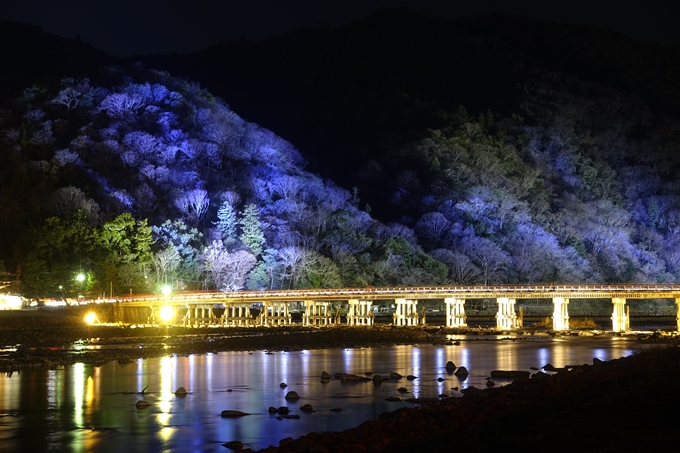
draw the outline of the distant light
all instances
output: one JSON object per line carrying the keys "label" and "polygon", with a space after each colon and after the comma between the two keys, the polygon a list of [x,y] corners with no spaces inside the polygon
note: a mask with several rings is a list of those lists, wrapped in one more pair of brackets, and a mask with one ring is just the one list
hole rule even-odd
{"label": "distant light", "polygon": [[82,283],[83,282],[84,282],[86,278],[84,274],[81,273],[77,275],[76,278],[77,281]]}
{"label": "distant light", "polygon": [[159,313],[160,317],[163,321],[168,322],[173,318],[175,313],[174,312],[173,308],[169,306],[165,306],[161,308]]}
{"label": "distant light", "polygon": [[172,292],[172,288],[168,285],[164,285],[161,290],[163,294],[167,296],[168,295]]}
{"label": "distant light", "polygon": [[93,312],[89,312],[85,317],[85,322],[89,325],[93,324],[98,321],[96,314]]}

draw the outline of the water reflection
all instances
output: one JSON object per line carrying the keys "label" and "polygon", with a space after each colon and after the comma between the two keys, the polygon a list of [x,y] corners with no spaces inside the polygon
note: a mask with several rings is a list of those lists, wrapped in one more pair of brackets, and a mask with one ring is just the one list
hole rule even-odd
{"label": "water reflection", "polygon": [[[631,354],[640,345],[626,338],[551,338],[513,341],[475,338],[461,338],[461,345],[435,346],[431,345],[341,350],[298,351],[285,353],[239,352],[140,360],[130,363],[111,362],[101,366],[79,364],[55,369],[31,369],[0,376],[0,440],[3,451],[141,451],[223,451],[222,443],[237,439],[256,449],[276,444],[281,438],[298,436],[313,431],[342,430],[379,417],[380,413],[415,404],[406,402],[387,402],[387,396],[434,398],[441,394],[452,394],[451,388],[484,387],[491,370],[527,370],[550,363],[557,367],[591,362],[593,357],[608,360]],[[414,381],[404,379],[376,384],[371,382],[320,381],[322,371],[363,375],[369,372],[387,377],[390,372],[418,376]],[[298,420],[278,420],[267,412],[269,406],[286,406],[302,417]],[[467,368],[470,374],[465,380],[444,369],[448,361]],[[236,419],[222,419],[219,414],[226,409],[240,410],[252,415]],[[303,397],[294,403],[285,399],[286,393],[293,389]],[[316,411],[308,414],[298,410],[304,404],[311,404]],[[190,393],[183,397],[176,396],[174,392],[181,385]],[[142,399],[151,404],[146,408],[136,408],[135,403]],[[342,412],[330,411],[336,407],[343,408]],[[404,386],[409,393],[398,392]]]}

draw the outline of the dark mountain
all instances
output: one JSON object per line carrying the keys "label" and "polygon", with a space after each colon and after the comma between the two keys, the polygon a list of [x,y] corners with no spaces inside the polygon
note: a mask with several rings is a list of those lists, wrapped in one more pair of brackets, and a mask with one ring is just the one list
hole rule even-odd
{"label": "dark mountain", "polygon": [[74,272],[87,271],[90,290],[152,289],[149,284],[172,280],[178,288],[256,288],[520,282],[677,282],[680,276],[680,142],[678,49],[639,43],[612,32],[505,16],[489,16],[453,21],[434,19],[402,10],[387,10],[337,29],[305,29],[261,42],[231,41],[192,55],[142,56],[124,62],[109,58],[83,43],[50,36],[25,25],[1,24],[0,29],[15,45],[2,47],[4,61],[27,61],[1,74],[5,89],[0,100],[0,255],[9,271],[18,272],[27,294],[39,295],[73,281]]}
{"label": "dark mountain", "polygon": [[78,39],[68,39],[42,32],[41,28],[29,24],[5,21],[0,21],[0,56],[2,60],[3,69],[0,73],[0,99],[6,99],[37,83],[48,83],[53,84],[68,74],[69,77],[84,77],[94,73],[103,66],[117,64],[118,59],[107,54]]}
{"label": "dark mountain", "polygon": [[460,104],[474,115],[490,111],[507,118],[514,113],[530,119],[524,112],[526,104],[537,91],[581,90],[581,95],[585,86],[598,85],[601,90],[615,90],[628,98],[637,98],[656,113],[676,115],[676,106],[680,104],[680,49],[638,42],[614,32],[511,16],[492,15],[460,20],[432,19],[406,10],[382,10],[367,18],[333,30],[327,28],[303,29],[261,42],[231,41],[218,44],[199,54],[141,57],[147,64],[198,80],[242,115],[291,140],[311,162],[313,169],[331,177],[346,187],[360,186],[364,198],[379,216],[388,218],[392,208],[384,210],[384,193],[356,172],[367,161],[376,160],[383,164],[384,148],[422,136],[426,128],[439,129],[455,121],[455,111]]}

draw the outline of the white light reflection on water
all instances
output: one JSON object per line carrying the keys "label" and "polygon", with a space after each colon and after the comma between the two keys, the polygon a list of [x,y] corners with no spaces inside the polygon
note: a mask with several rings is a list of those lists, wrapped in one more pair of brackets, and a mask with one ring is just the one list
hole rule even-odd
{"label": "white light reflection on water", "polygon": [[[629,355],[641,346],[631,338],[546,338],[511,341],[471,337],[456,345],[399,346],[379,348],[297,351],[284,353],[238,352],[140,360],[127,364],[112,362],[99,366],[78,364],[51,370],[32,369],[0,377],[0,414],[17,414],[0,418],[1,451],[121,451],[223,451],[222,443],[237,439],[254,448],[263,448],[287,437],[297,437],[312,431],[341,430],[355,426],[366,420],[376,420],[382,412],[415,405],[407,402],[396,403],[384,401],[389,396],[435,398],[440,394],[451,394],[451,388],[484,387],[491,369],[526,370],[550,363],[557,367],[592,362],[593,356],[605,360]],[[387,377],[391,371],[401,374],[403,379],[378,385],[371,382],[342,382],[336,379],[321,384],[321,371],[363,375],[369,372]],[[302,418],[298,420],[278,420],[266,411],[270,407],[286,406]],[[471,375],[462,380],[445,369],[448,360],[468,369]],[[226,409],[240,410],[252,415],[236,419],[222,419],[219,414]],[[293,389],[303,397],[297,401],[286,401],[285,394]],[[151,404],[147,409],[137,409],[134,403],[143,398]],[[303,414],[298,408],[304,404],[311,404],[316,412]],[[190,392],[184,397],[176,397],[174,391],[182,385]],[[405,387],[409,393],[399,394],[398,387]],[[404,378],[410,374],[417,376],[412,382]],[[336,407],[343,408],[342,412],[330,411]],[[148,385],[144,395],[137,393]],[[283,381],[288,388],[279,387]]]}

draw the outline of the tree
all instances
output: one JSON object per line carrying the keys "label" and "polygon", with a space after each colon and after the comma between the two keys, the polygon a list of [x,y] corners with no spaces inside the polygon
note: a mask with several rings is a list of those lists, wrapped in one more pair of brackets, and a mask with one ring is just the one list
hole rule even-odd
{"label": "tree", "polygon": [[89,79],[85,78],[83,79],[75,80],[72,78],[64,78],[61,82],[64,87],[52,101],[52,103],[65,105],[70,115],[71,110],[75,109],[81,104],[90,104],[92,101],[92,89],[89,84]]}
{"label": "tree", "polygon": [[158,284],[166,285],[173,276],[180,265],[181,261],[180,255],[176,247],[172,244],[168,244],[165,248],[153,254],[151,264],[153,270],[155,275],[155,279]]}
{"label": "tree", "polygon": [[[111,221],[104,223],[96,235],[97,249],[96,274],[99,289],[104,291],[121,283],[118,268],[125,265],[148,263],[152,260],[151,247],[153,240],[151,235],[152,229],[147,224],[147,220],[135,220],[130,213],[123,213]],[[126,279],[129,283],[130,277],[126,275]]]}
{"label": "tree", "polygon": [[201,255],[201,262],[204,270],[217,289],[224,291],[235,291],[244,287],[247,273],[255,266],[256,262],[255,258],[251,253],[242,250],[231,253],[224,248],[222,243],[218,241],[214,241],[211,245],[206,248]]}
{"label": "tree", "polygon": [[183,193],[175,199],[175,206],[185,215],[187,219],[193,223],[198,223],[204,216],[208,209],[210,200],[207,191],[202,189],[195,189]]}
{"label": "tree", "polygon": [[135,262],[146,262],[150,261],[151,255],[151,247],[153,240],[151,235],[152,229],[147,224],[146,219],[142,220],[137,220],[129,213],[123,213],[111,221],[104,223],[98,234],[97,241],[103,256],[107,260],[115,264],[125,264]]}
{"label": "tree", "polygon": [[480,270],[480,279],[482,284],[498,283],[503,281],[503,273],[502,273],[510,260],[509,256],[497,245],[489,239],[477,237],[469,232],[463,246],[466,254]]}
{"label": "tree", "polygon": [[431,256],[435,259],[445,264],[449,270],[449,278],[453,283],[463,285],[474,284],[480,272],[479,270],[465,254],[445,249],[438,249],[431,252]]}
{"label": "tree", "polygon": [[450,225],[450,221],[440,212],[431,212],[423,215],[418,221],[415,226],[415,231],[426,244],[432,247],[438,245],[443,236]]}
{"label": "tree", "polygon": [[277,259],[277,251],[268,247],[261,254],[262,259],[257,264],[251,271],[248,276],[247,283],[247,288],[253,290],[276,289],[281,287],[281,280],[280,276],[283,274],[282,265]]}
{"label": "tree", "polygon": [[183,281],[184,286],[189,282],[198,282],[200,276],[199,263],[199,258],[201,250],[204,246],[203,239],[203,234],[199,232],[197,228],[190,228],[181,220],[177,220],[173,221],[167,220],[160,226],[153,226],[153,232],[158,246],[165,248],[171,245],[174,247],[179,255],[179,264],[175,271],[174,277]]}
{"label": "tree", "polygon": [[51,209],[65,222],[70,222],[74,215],[80,211],[87,221],[92,225],[96,225],[100,221],[99,216],[99,207],[96,202],[86,197],[82,190],[72,186],[56,189],[49,197],[49,204]]}
{"label": "tree", "polygon": [[241,225],[241,233],[239,237],[240,241],[249,248],[252,253],[256,256],[260,255],[266,242],[266,240],[262,230],[262,224],[259,217],[259,210],[255,204],[248,204],[245,208],[238,223]]}
{"label": "tree", "polygon": [[76,274],[89,266],[96,244],[96,231],[89,223],[82,212],[78,211],[67,223],[57,217],[47,218],[43,224],[25,232],[18,245],[19,270],[22,291],[28,297],[39,298],[55,294],[61,285],[64,295],[74,295],[76,291],[74,278]]}
{"label": "tree", "polygon": [[225,200],[220,207],[217,214],[218,221],[214,223],[221,234],[222,240],[227,244],[233,243],[236,238],[236,233],[237,223],[236,212],[232,204],[229,200]]}

